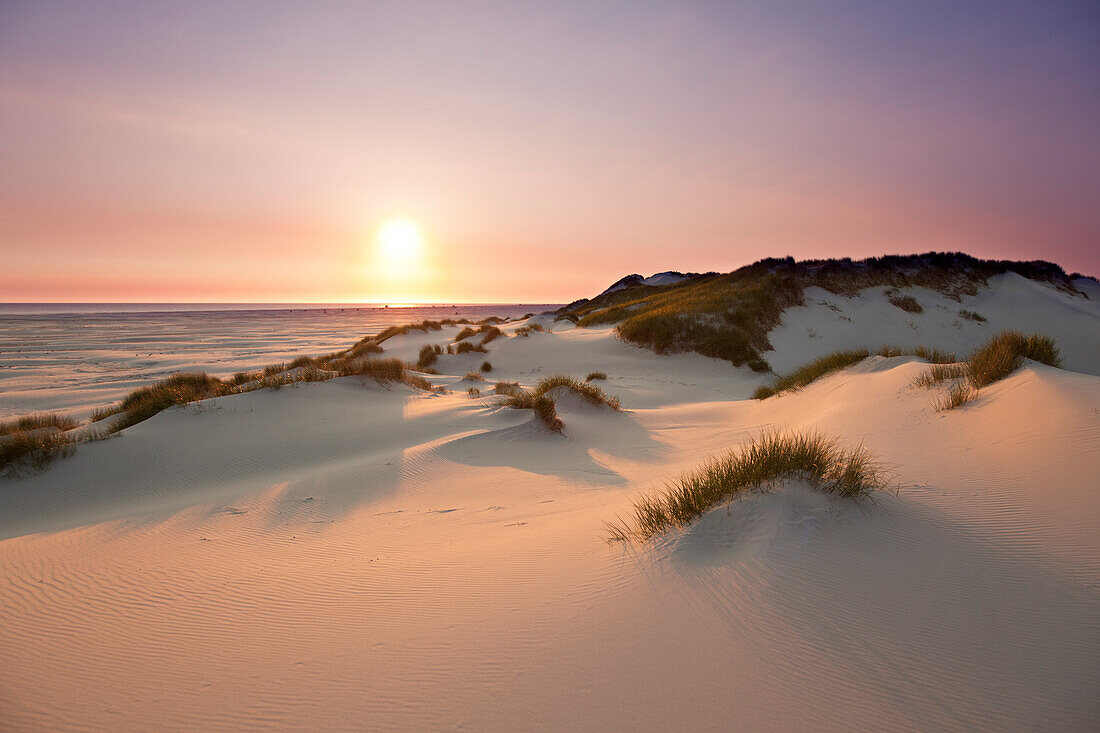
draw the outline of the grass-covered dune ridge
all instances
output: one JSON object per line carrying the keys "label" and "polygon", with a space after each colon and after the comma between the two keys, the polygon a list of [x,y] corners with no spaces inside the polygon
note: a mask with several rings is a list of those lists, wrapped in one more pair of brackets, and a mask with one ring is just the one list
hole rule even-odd
{"label": "grass-covered dune ridge", "polygon": [[78,426],[76,422],[67,416],[52,414],[34,414],[12,420],[0,422],[0,476],[13,476],[24,470],[36,471],[42,469],[53,459],[68,452],[73,441],[64,433]]}
{"label": "grass-covered dune ridge", "polygon": [[1019,331],[1007,330],[994,335],[979,347],[963,363],[934,367],[914,379],[913,386],[930,388],[945,382],[949,383],[948,391],[936,402],[937,409],[942,411],[956,408],[973,401],[979,396],[979,390],[1003,379],[1021,367],[1025,358],[1050,366],[1059,367],[1063,364],[1061,355],[1053,338],[1042,334],[1025,335]]}
{"label": "grass-covered dune ridge", "polygon": [[752,439],[726,454],[711,458],[697,468],[687,471],[668,483],[664,491],[642,496],[634,502],[633,515],[630,519],[607,524],[611,540],[646,540],[673,528],[684,527],[723,502],[733,501],[755,492],[769,491],[781,481],[804,481],[819,491],[842,498],[859,499],[888,487],[888,475],[862,445],[849,449],[841,446],[838,439],[811,432],[771,432]]}
{"label": "grass-covered dune ridge", "polygon": [[[992,277],[1010,272],[1049,284],[1069,293],[1079,294],[1071,279],[1059,265],[1043,261],[1021,262],[977,259],[963,253],[929,253],[918,255],[888,256],[855,261],[850,259],[824,260],[765,259],[726,274],[710,273],[665,286],[637,285],[570,304],[559,310],[559,316],[585,326],[614,323],[623,340],[661,352],[692,351],[764,372],[771,369],[761,353],[771,349],[767,334],[781,322],[783,310],[804,304],[804,290],[814,285],[834,294],[853,296],[868,287],[921,287],[955,299],[976,294]],[[908,301],[901,301],[907,310],[918,312]]]}
{"label": "grass-covered dune ridge", "polygon": [[1055,367],[1061,366],[1062,360],[1058,349],[1053,339],[1041,334],[1026,335],[1014,330],[997,333],[970,355],[967,361],[967,376],[974,388],[981,388],[1004,378],[1020,367],[1024,358]]}
{"label": "grass-covered dune ridge", "polygon": [[865,348],[834,352],[819,358],[788,374],[778,377],[773,385],[757,387],[753,396],[757,399],[764,399],[773,395],[802,389],[817,379],[851,366],[874,354],[886,357],[910,355],[917,356],[937,365],[954,363],[956,359],[954,354],[924,347],[918,347],[911,349],[889,346],[884,346],[873,352]]}
{"label": "grass-covered dune ridge", "polygon": [[114,432],[141,422],[170,407],[222,396],[268,388],[276,388],[294,383],[322,381],[340,376],[363,376],[372,377],[382,383],[401,382],[420,389],[430,389],[431,385],[427,380],[410,372],[406,364],[399,359],[385,358],[367,358],[345,363],[339,370],[324,370],[311,366],[294,366],[295,372],[282,369],[285,365],[252,373],[243,373],[228,381],[202,373],[177,373],[152,385],[135,390],[114,406],[93,412],[92,421],[110,420],[109,430]]}
{"label": "grass-covered dune ridge", "polygon": [[977,390],[1002,379],[1020,367],[1024,358],[1056,367],[1061,366],[1062,360],[1055,342],[1051,337],[1040,334],[1025,335],[1013,329],[997,333],[972,352],[964,362],[957,362],[955,354],[919,346],[912,349],[884,346],[873,352],[865,348],[833,352],[808,363],[789,373],[778,377],[772,385],[757,387],[753,396],[757,399],[765,399],[774,395],[801,390],[816,380],[854,365],[873,354],[888,357],[911,355],[924,359],[934,365],[913,381],[913,386],[930,388],[945,382],[951,382],[951,388],[946,396],[936,404],[941,409],[950,409],[967,403],[977,397]]}

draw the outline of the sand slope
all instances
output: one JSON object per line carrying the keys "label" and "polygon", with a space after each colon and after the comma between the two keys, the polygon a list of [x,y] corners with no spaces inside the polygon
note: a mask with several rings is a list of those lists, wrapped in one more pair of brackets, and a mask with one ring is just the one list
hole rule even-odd
{"label": "sand slope", "polygon": [[[455,392],[431,395],[352,378],[229,397],[169,411],[59,462],[43,474],[0,484],[0,715],[6,729],[139,729],[910,730],[1095,730],[1100,724],[1095,682],[1100,676],[1100,496],[1100,376],[1030,364],[962,409],[937,414],[929,392],[908,386],[924,366],[914,358],[873,358],[795,394],[758,402],[745,399],[761,377],[697,355],[659,356],[618,342],[609,329],[567,329],[496,340],[488,353],[441,358],[435,382],[455,384]],[[898,491],[865,508],[825,498],[798,484],[713,511],[695,525],[643,547],[604,543],[602,523],[626,512],[634,495],[769,426],[815,428],[867,446],[895,469]],[[496,376],[529,383],[542,374],[602,369],[628,409],[620,414],[562,399],[563,436],[547,432],[529,415],[466,396],[463,373],[488,357]],[[1095,331],[1062,334],[1060,346],[1083,359],[1095,349]],[[424,337],[413,335],[386,347],[414,354]]]}

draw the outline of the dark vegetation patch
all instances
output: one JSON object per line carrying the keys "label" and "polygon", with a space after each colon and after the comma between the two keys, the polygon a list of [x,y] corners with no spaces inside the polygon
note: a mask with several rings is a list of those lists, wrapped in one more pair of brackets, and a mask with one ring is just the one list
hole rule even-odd
{"label": "dark vegetation patch", "polygon": [[718,505],[740,499],[747,495],[770,491],[781,481],[800,480],[827,494],[848,499],[861,499],[887,487],[887,475],[864,447],[843,449],[836,438],[828,438],[816,433],[767,433],[724,455],[716,457],[668,482],[664,491],[644,496],[635,501],[632,519],[607,524],[610,539],[617,541],[633,540],[644,541],[675,527],[685,527]]}
{"label": "dark vegetation patch", "polygon": [[46,429],[51,429],[59,431],[67,431],[77,427],[77,422],[68,416],[53,414],[33,414],[11,420],[0,422],[0,436],[10,435],[15,433]]}
{"label": "dark vegetation patch", "polygon": [[897,291],[887,293],[887,297],[890,303],[900,309],[909,313],[919,314],[923,312],[923,308],[920,304],[914,297],[906,295],[900,295]]}
{"label": "dark vegetation patch", "polygon": [[75,440],[65,432],[77,427],[76,421],[64,415],[48,414],[34,414],[7,421],[0,422],[0,476],[7,478],[44,469],[52,460],[70,454]]}
{"label": "dark vegetation patch", "polygon": [[585,379],[586,382],[596,380],[608,380],[607,374],[601,371],[593,371],[588,374]]}
{"label": "dark vegetation patch", "polygon": [[454,354],[459,355],[469,353],[487,353],[487,350],[480,344],[474,344],[469,341],[464,341],[454,346]]}
{"label": "dark vegetation patch", "polygon": [[439,355],[443,353],[442,347],[438,345],[425,345],[420,349],[416,366],[419,371],[423,371],[435,363]]}
{"label": "dark vegetation patch", "polygon": [[761,371],[771,370],[761,353],[771,349],[766,334],[780,323],[784,309],[804,304],[804,290],[814,285],[834,294],[851,297],[867,287],[924,288],[960,301],[963,295],[976,295],[991,277],[1010,272],[1054,286],[1069,293],[1080,294],[1064,271],[1054,263],[980,260],[963,253],[932,253],[918,255],[890,256],[854,261],[850,259],[822,260],[766,259],[727,274],[710,273],[665,286],[636,285],[568,305],[557,313],[584,326],[614,323],[622,339],[663,353],[693,351]]}
{"label": "dark vegetation patch", "polygon": [[487,373],[492,371],[492,365],[489,361],[485,361],[481,364],[480,371]]}
{"label": "dark vegetation patch", "polygon": [[976,312],[964,309],[960,309],[958,313],[961,317],[966,319],[980,323],[984,323],[988,320],[983,316]]}

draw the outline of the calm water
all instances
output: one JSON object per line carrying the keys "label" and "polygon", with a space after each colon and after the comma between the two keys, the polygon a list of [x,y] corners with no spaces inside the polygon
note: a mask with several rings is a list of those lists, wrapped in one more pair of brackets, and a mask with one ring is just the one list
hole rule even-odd
{"label": "calm water", "polygon": [[304,355],[315,355],[338,350],[391,325],[444,317],[478,319],[494,315],[509,319],[556,308],[554,304],[519,304],[423,306],[392,308],[338,304],[0,304],[0,420],[37,411],[62,411],[83,417],[94,407],[111,403],[133,389],[179,371],[204,371],[216,375],[227,375]]}

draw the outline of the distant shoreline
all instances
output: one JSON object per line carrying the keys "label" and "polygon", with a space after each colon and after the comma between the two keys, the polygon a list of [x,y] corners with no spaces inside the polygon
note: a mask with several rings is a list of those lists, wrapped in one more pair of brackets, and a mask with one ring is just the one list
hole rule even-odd
{"label": "distant shoreline", "polygon": [[85,303],[0,303],[0,317],[40,315],[82,315],[168,313],[256,312],[281,312],[326,310],[338,312],[396,310],[466,310],[472,308],[529,308],[537,312],[558,308],[563,304],[485,303],[419,304],[345,303],[109,303],[105,302]]}

